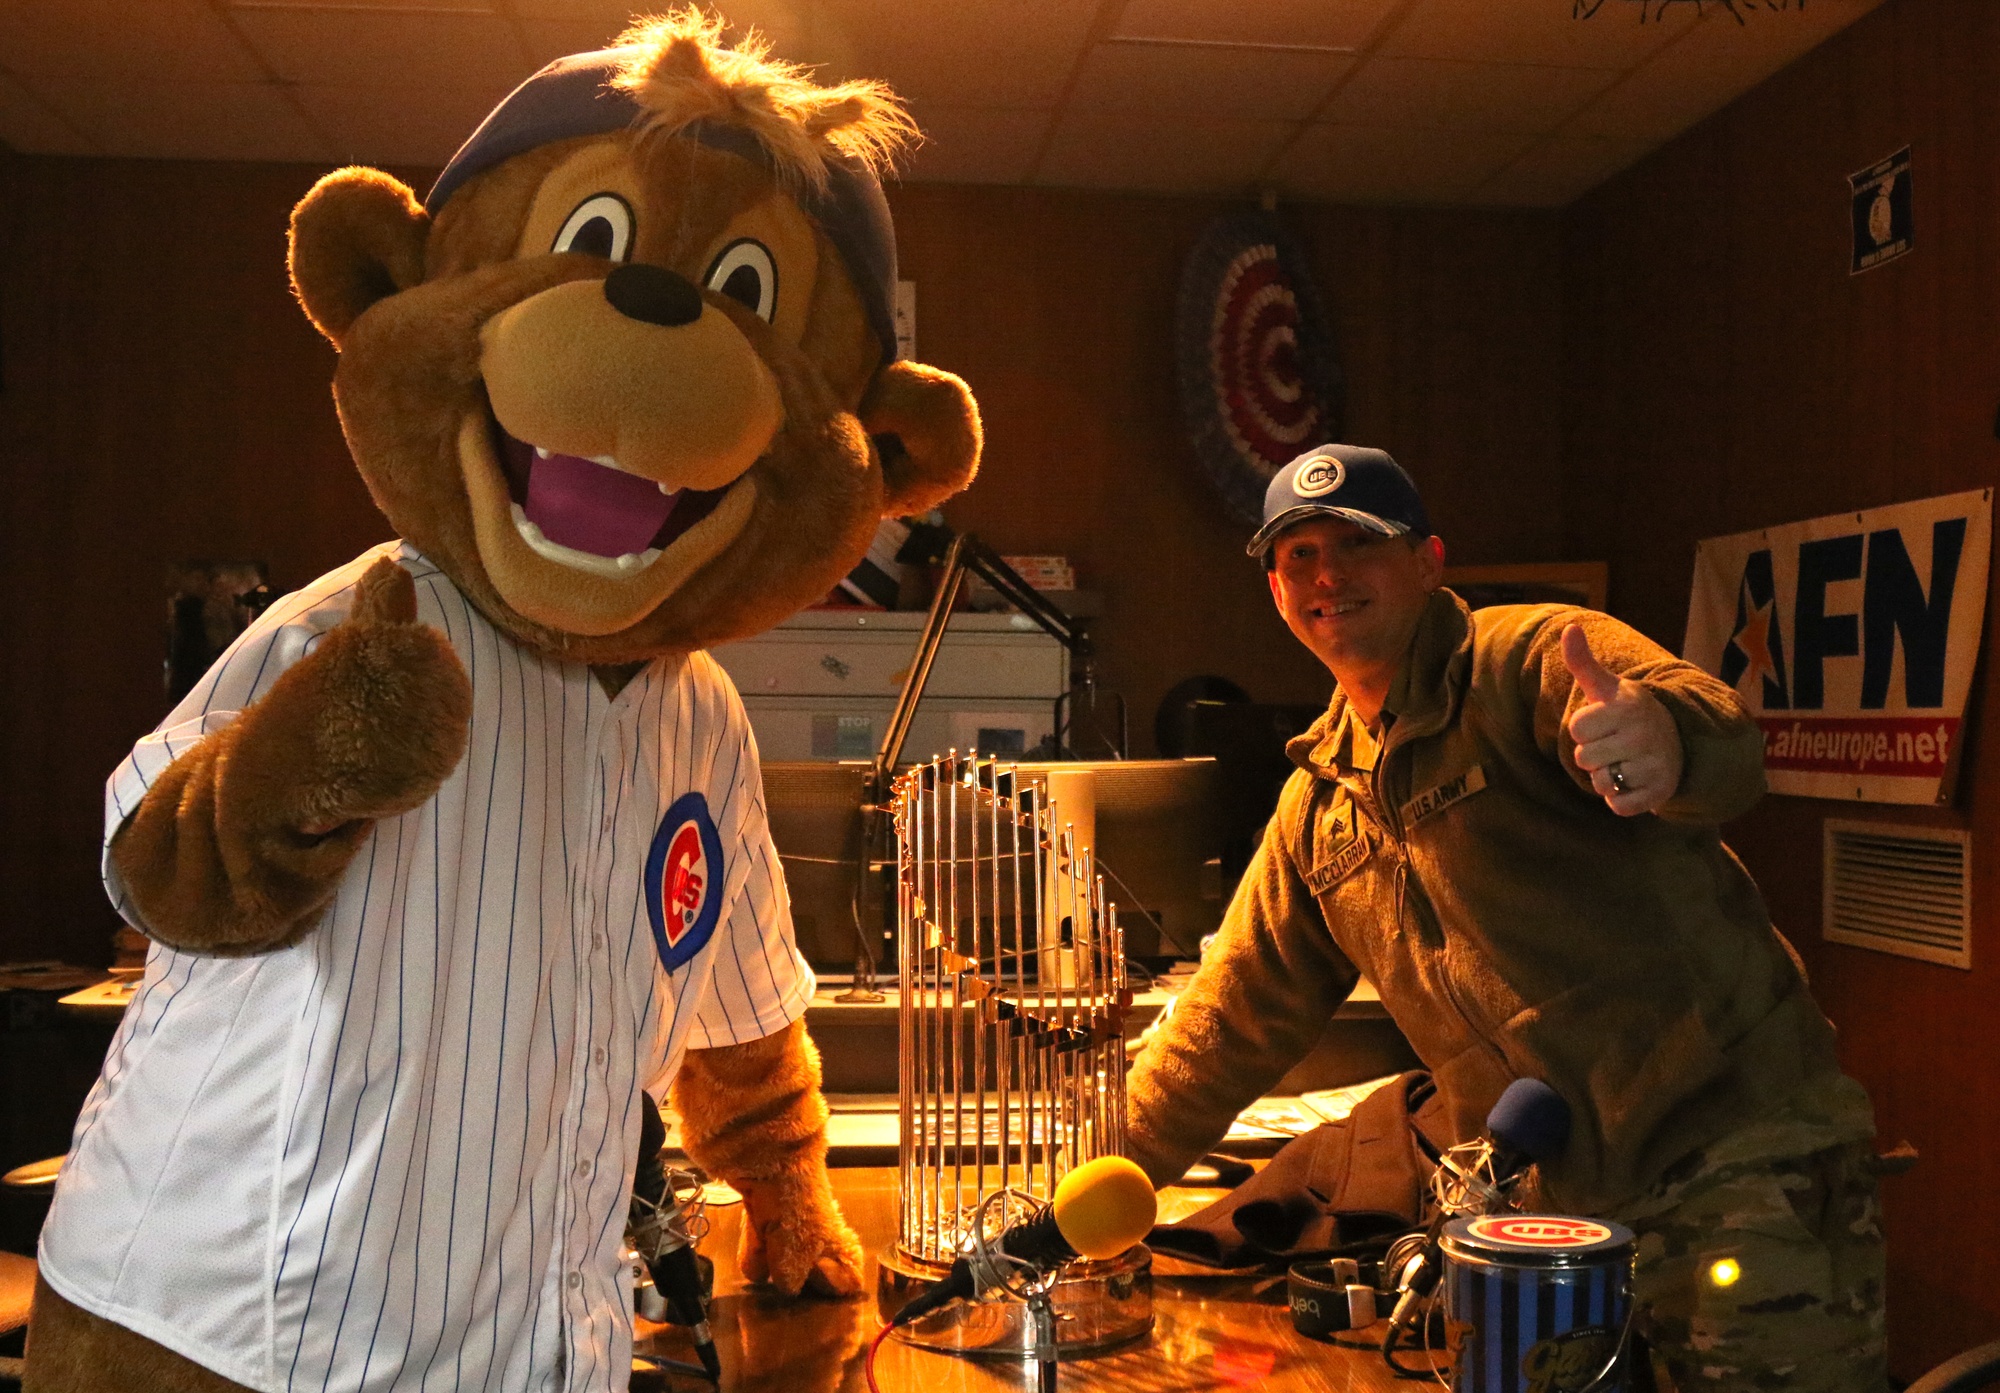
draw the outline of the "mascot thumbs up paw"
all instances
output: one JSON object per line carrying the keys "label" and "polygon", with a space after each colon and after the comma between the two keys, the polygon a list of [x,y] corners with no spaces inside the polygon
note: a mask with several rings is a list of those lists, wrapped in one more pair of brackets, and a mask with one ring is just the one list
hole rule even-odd
{"label": "mascot thumbs up paw", "polygon": [[894,234],[877,179],[915,130],[877,83],[822,87],[692,11],[641,24],[610,49],[554,62],[502,101],[421,201],[384,173],[348,168],[321,180],[294,212],[291,269],[300,305],[340,352],[334,395],[353,459],[398,537],[272,606],[110,778],[105,883],[121,913],[156,944],[83,1116],[44,1233],[27,1381],[40,1390],[623,1387],[630,1354],[630,1291],[618,1256],[645,1088],[672,1089],[693,1158],[746,1193],[743,1268],[786,1292],[854,1293],[862,1255],[828,1188],[818,1062],[801,1022],[813,982],[796,948],[742,703],[704,649],[757,632],[820,596],[862,556],[880,518],[925,510],[970,482],[981,446],[973,399],[952,375],[894,358]]}

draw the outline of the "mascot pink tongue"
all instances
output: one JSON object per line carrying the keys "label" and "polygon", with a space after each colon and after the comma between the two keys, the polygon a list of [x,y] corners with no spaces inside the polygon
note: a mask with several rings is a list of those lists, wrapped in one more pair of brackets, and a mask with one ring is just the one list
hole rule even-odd
{"label": "mascot pink tongue", "polygon": [[571,455],[551,454],[534,460],[529,477],[524,514],[550,542],[608,558],[641,551],[649,547],[681,495],[666,495],[657,482]]}

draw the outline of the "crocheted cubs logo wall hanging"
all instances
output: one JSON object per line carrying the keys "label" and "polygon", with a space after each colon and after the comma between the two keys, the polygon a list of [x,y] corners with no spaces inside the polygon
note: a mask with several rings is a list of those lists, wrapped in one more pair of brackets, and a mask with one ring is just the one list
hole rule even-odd
{"label": "crocheted cubs logo wall hanging", "polygon": [[1340,438],[1343,386],[1332,332],[1302,255],[1270,214],[1250,209],[1224,215],[1206,230],[1183,266],[1176,317],[1176,369],[1183,417],[1201,469],[1245,525],[1260,522],[1265,490],[1273,474],[1305,450]]}
{"label": "crocheted cubs logo wall hanging", "polygon": [[667,811],[652,840],[643,877],[643,890],[658,955],[663,967],[671,972],[692,958],[711,939],[719,916],[724,868],[720,841],[704,795],[693,791],[676,800]]}

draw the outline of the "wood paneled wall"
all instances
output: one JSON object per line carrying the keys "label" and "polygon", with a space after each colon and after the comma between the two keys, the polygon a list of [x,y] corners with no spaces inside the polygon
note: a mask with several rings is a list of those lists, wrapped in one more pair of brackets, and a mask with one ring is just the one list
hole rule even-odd
{"label": "wood paneled wall", "polygon": [[[280,587],[297,586],[387,535],[345,454],[327,388],[335,357],[292,304],[283,275],[285,215],[319,171],[301,167],[0,157],[0,580],[9,596],[0,705],[0,960],[43,955],[102,962],[115,922],[96,882],[103,777],[162,712],[166,564],[182,558],[266,559]],[[1180,262],[1216,203],[1021,189],[906,187],[893,193],[905,274],[919,284],[919,354],[970,380],[984,410],[990,450],[980,480],[947,513],[1005,551],[1068,553],[1108,604],[1099,628],[1104,683],[1129,697],[1135,743],[1148,751],[1159,694],[1190,673],[1223,674],[1265,701],[1321,701],[1328,679],[1281,627],[1236,524],[1197,477],[1179,425],[1172,378],[1172,313]],[[1297,210],[1287,216],[1311,252],[1338,325],[1350,380],[1350,437],[1387,446],[1417,473],[1459,560],[1554,560],[1559,546],[1560,223],[1553,214]]]}
{"label": "wood paneled wall", "polygon": [[[1892,0],[1701,127],[1569,210],[1565,230],[1568,299],[1564,549],[1573,556],[1609,555],[1617,607],[1670,647],[1682,639],[1695,541],[1703,536],[2000,483],[1995,417],[2000,391],[2000,109],[2000,8],[1985,0]],[[1907,1378],[1962,1348],[2000,1334],[2000,1007],[2000,933],[1992,836],[2000,829],[2000,691],[1987,671],[1974,686],[1968,755],[1955,808],[1906,810],[1771,797],[1730,834],[1812,971],[1815,992],[1839,1028],[1843,1061],[1874,1093],[1883,1142],[1912,1139],[1924,1155],[1912,1174],[1885,1182],[1891,1262],[1890,1315],[1894,1369]],[[1971,973],[1821,942],[1820,824],[1831,814],[1971,828],[1975,924]],[[1899,262],[1850,278],[1847,175],[1908,144],[1913,147],[1915,251]]]}
{"label": "wood paneled wall", "polygon": [[290,167],[12,157],[0,180],[0,583],[6,596],[0,713],[0,960],[48,956],[88,963],[107,961],[116,920],[96,884],[104,779],[136,738],[162,716],[168,562],[194,558],[268,560],[275,584],[292,588],[388,535],[346,456],[328,390],[334,356],[290,300],[283,259],[287,214],[318,171]]}

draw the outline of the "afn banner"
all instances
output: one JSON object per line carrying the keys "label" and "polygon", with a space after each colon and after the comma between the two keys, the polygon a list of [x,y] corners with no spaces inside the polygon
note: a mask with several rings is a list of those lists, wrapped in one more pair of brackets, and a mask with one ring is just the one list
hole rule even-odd
{"label": "afn banner", "polygon": [[1964,709],[1981,643],[1990,552],[1991,489],[1844,514],[1703,541],[1698,546],[1684,656],[1734,687],[1763,727],[1768,785],[1776,793],[1890,803],[1940,803],[1950,799],[1956,774]]}

